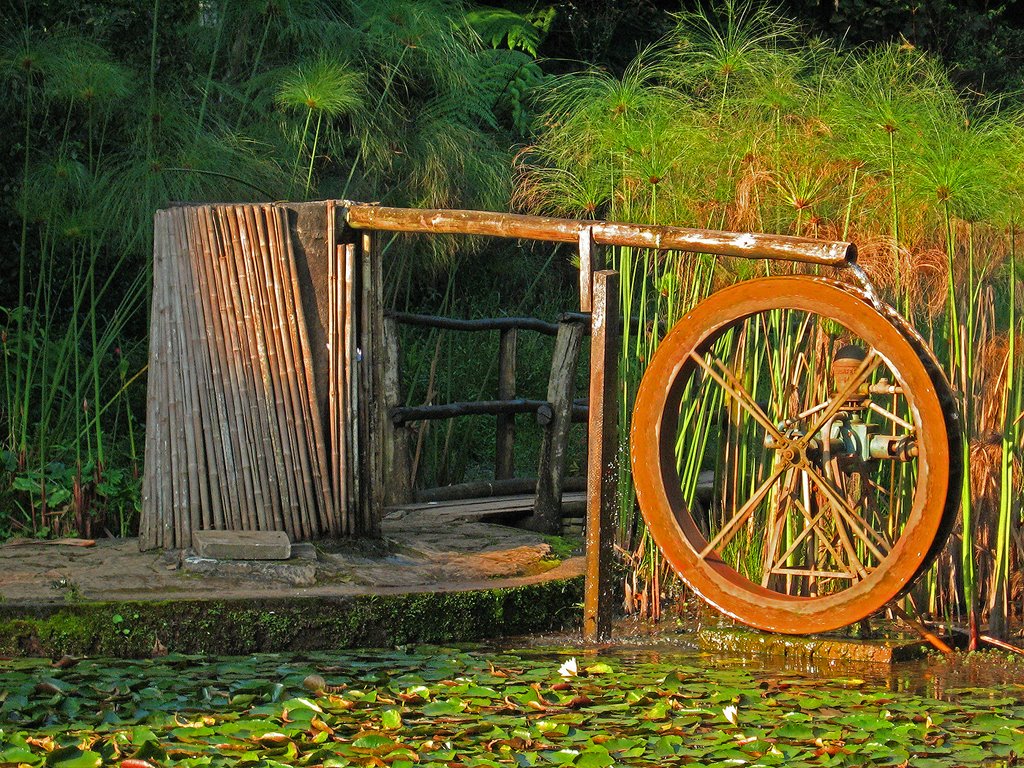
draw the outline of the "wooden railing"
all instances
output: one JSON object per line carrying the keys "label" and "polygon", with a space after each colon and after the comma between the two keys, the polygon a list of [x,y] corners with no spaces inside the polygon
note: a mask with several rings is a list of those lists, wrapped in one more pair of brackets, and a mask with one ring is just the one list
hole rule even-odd
{"label": "wooden railing", "polygon": [[[583,478],[566,478],[566,456],[571,423],[586,421],[588,410],[584,400],[574,399],[575,383],[583,337],[589,330],[589,316],[579,313],[566,313],[556,324],[530,317],[483,318],[470,320],[388,311],[385,321],[386,359],[394,367],[400,364],[397,325],[467,332],[499,331],[497,399],[406,406],[400,390],[400,370],[386,372],[385,379],[394,383],[385,393],[387,411],[394,429],[393,446],[389,452],[394,458],[388,469],[389,503],[396,504],[416,499],[442,500],[506,493],[536,492],[534,516],[546,520],[559,518],[562,492],[569,486],[580,490],[586,485]],[[411,435],[407,425],[419,421],[445,419],[485,414],[496,418],[494,481],[484,481],[416,491],[412,487]],[[518,398],[516,390],[517,349],[518,334],[521,329],[555,337],[546,400]],[[514,478],[515,452],[515,417],[524,414],[533,414],[543,431],[537,478]]]}

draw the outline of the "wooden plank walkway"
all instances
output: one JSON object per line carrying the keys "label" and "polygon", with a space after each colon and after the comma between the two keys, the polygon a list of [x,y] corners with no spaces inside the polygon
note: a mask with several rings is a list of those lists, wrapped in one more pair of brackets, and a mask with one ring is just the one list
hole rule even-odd
{"label": "wooden plank walkway", "polygon": [[[519,494],[445,501],[437,501],[406,504],[386,507],[384,521],[403,519],[411,515],[443,521],[449,520],[504,521],[528,516],[532,513],[535,499],[535,494]],[[585,491],[562,493],[562,507],[583,509],[586,497]]]}

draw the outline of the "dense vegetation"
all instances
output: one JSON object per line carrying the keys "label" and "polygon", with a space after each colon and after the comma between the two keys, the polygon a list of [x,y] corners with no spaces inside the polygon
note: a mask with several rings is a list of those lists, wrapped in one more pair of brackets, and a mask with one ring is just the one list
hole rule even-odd
{"label": "dense vegetation", "polygon": [[[684,14],[664,42],[639,54],[619,77],[600,70],[568,74],[551,83],[544,100],[549,117],[535,144],[522,155],[516,200],[532,209],[561,215],[662,223],[682,222],[713,229],[776,232],[858,242],[862,263],[889,301],[913,321],[939,356],[956,389],[968,426],[962,511],[964,538],[947,550],[928,597],[930,611],[948,616],[971,608],[972,597],[982,593],[998,627],[1008,608],[1007,584],[1018,554],[1012,539],[1020,513],[1021,386],[1017,223],[1024,121],[1019,110],[1002,99],[978,100],[956,88],[939,61],[903,43],[850,52],[801,41],[796,27],[779,13],[751,4],[727,4],[722,15]],[[630,410],[630,396],[661,335],[657,319],[669,327],[698,299],[725,283],[792,267],[697,260],[618,249],[612,258],[623,276],[626,312],[642,319],[646,332],[625,340],[624,372],[629,382],[623,421]],[[626,546],[652,575],[661,560],[643,537],[627,539]],[[623,531],[636,531],[632,501],[625,496]]]}
{"label": "dense vegetation", "polygon": [[[3,106],[11,130],[6,135],[11,207],[5,210],[4,344],[3,495],[0,534],[129,533],[135,526],[142,441],[147,293],[152,211],[173,201],[359,198],[408,205],[501,208],[507,203],[512,145],[526,128],[525,91],[542,76],[531,55],[541,30],[524,17],[476,13],[447,2],[368,2],[339,8],[327,2],[233,3],[218,7],[177,2],[25,6],[23,18],[6,18],[7,37],[0,60],[12,93]],[[443,263],[452,256],[451,243],[434,242],[426,264]],[[414,271],[400,262],[389,284],[400,294]],[[126,44],[126,36],[149,43],[146,51]]]}
{"label": "dense vegetation", "polygon": [[[444,0],[291,0],[203,3],[169,0],[76,3],[50,0],[7,6],[0,63],[10,95],[0,106],[7,125],[0,162],[7,205],[0,216],[3,397],[0,424],[0,535],[131,534],[136,527],[141,463],[152,211],[172,201],[352,198],[403,204],[522,210],[854,239],[876,284],[928,337],[954,381],[970,426],[962,529],[931,578],[926,607],[950,617],[983,609],[998,627],[1021,594],[1011,577],[1019,561],[1021,413],[1017,229],[1024,122],[1016,98],[992,94],[1019,83],[1019,30],[1008,13],[946,3],[813,4],[789,3],[821,35],[882,44],[856,49],[820,41],[780,12],[735,2],[669,17],[663,3],[557,2],[550,7],[508,3],[510,10],[471,7]],[[571,268],[565,255],[523,249],[481,259],[440,238],[420,252],[404,249],[387,278],[393,304],[459,313],[531,313],[550,317],[571,303]],[[629,275],[628,312],[673,317],[713,286],[748,276],[761,266],[700,262],[693,269],[620,251],[615,262]],[[410,398],[460,389],[470,398],[493,377],[493,365],[455,364],[452,378],[435,381],[435,362],[484,356],[433,336],[408,343]],[[480,468],[487,435],[435,431],[420,476],[430,484],[462,479]],[[623,546],[635,556],[639,593],[660,567],[624,496]],[[659,338],[652,332],[628,340],[624,363],[631,386]],[[963,30],[999,32],[974,47]],[[470,285],[477,301],[458,304]],[[528,378],[544,381],[541,362]],[[594,67],[564,57],[589,57]]]}

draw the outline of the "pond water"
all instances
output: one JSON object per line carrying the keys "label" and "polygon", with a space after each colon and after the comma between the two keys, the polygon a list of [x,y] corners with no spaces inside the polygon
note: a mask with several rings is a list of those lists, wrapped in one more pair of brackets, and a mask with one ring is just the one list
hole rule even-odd
{"label": "pond water", "polygon": [[173,656],[144,661],[86,660],[60,667],[39,659],[0,660],[0,764],[79,768],[121,764],[125,768],[168,765],[309,766],[572,766],[600,768],[618,765],[911,765],[915,766],[1014,765],[1024,752],[1024,665],[999,657],[955,662],[921,661],[887,668],[797,669],[761,659],[703,655],[683,643],[631,644],[595,651],[574,647],[432,647],[220,658]]}

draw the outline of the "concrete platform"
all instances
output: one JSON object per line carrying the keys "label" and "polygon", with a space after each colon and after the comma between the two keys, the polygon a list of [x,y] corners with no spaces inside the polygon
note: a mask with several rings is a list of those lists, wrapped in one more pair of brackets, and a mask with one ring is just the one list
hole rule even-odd
{"label": "concrete platform", "polygon": [[903,634],[890,633],[886,636],[873,639],[861,639],[839,636],[832,634],[805,636],[778,635],[745,628],[723,627],[704,627],[697,634],[697,644],[702,650],[720,655],[763,656],[801,665],[815,665],[823,667],[851,663],[889,664],[921,658],[926,655],[929,646],[920,637]]}
{"label": "concrete platform", "polygon": [[48,542],[0,545],[0,655],[96,654],[140,657],[166,651],[231,653],[467,640],[563,627],[579,620],[584,559],[555,560],[546,539],[536,533],[482,521],[486,517],[463,505],[450,509],[438,507],[395,510],[384,519],[381,541],[328,541],[296,546],[289,561],[250,562],[202,558],[191,552],[139,552],[136,539],[100,539],[91,547],[70,547]]}

